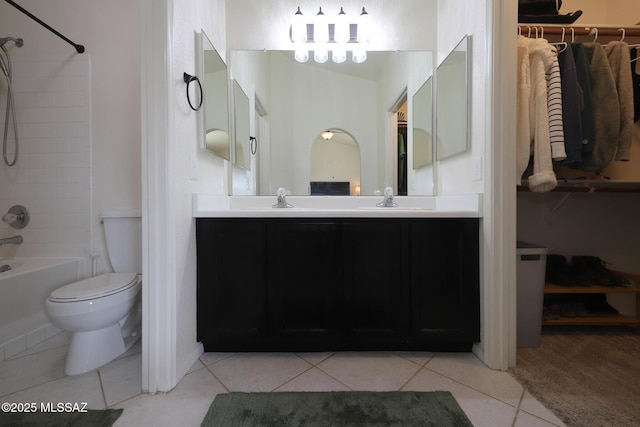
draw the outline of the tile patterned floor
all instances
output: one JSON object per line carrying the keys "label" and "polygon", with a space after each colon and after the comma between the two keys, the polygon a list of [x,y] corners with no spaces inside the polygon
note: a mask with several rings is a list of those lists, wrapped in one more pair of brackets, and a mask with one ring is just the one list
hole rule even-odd
{"label": "tile patterned floor", "polygon": [[68,336],[63,333],[5,361],[0,363],[0,402],[87,402],[90,408],[124,408],[123,414],[115,425],[119,427],[138,426],[198,426],[216,394],[232,391],[257,391],[412,390],[419,391],[448,390],[453,394],[475,427],[536,427],[565,426],[562,422],[524,390],[508,373],[490,370],[471,353],[392,352],[286,353],[204,353],[178,385],[169,393],[149,394],[141,393],[141,354],[139,345],[118,359],[97,370],[78,376],[68,377],[63,374],[65,356],[69,341]]}

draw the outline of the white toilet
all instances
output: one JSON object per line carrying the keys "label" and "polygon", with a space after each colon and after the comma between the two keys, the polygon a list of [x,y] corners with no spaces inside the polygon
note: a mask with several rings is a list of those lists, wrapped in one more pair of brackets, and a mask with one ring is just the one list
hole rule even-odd
{"label": "white toilet", "polygon": [[142,244],[141,211],[106,211],[101,216],[104,227],[108,254],[115,273],[103,274],[66,285],[54,290],[45,302],[45,312],[52,324],[59,328],[72,333],[65,369],[66,375],[77,375],[93,370],[111,361],[126,351],[138,341],[141,332]]}

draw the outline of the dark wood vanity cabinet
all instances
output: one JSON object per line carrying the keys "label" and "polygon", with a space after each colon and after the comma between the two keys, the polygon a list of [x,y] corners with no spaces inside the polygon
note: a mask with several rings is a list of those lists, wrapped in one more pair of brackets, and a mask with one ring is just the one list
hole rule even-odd
{"label": "dark wood vanity cabinet", "polygon": [[478,219],[336,218],[299,218],[233,219],[199,218],[197,222],[198,280],[198,340],[203,342],[206,351],[279,351],[380,350],[404,350],[467,351],[479,338],[478,239]]}
{"label": "dark wood vanity cabinet", "polygon": [[239,222],[232,220],[197,220],[197,318],[198,340],[204,343],[219,341],[224,346],[232,345],[237,342],[246,342],[256,345],[267,336],[267,278],[266,223],[258,221]]}
{"label": "dark wood vanity cabinet", "polygon": [[415,222],[411,224],[411,277],[412,339],[417,343],[452,350],[465,350],[469,343],[479,341],[479,257],[478,220],[436,220]]}

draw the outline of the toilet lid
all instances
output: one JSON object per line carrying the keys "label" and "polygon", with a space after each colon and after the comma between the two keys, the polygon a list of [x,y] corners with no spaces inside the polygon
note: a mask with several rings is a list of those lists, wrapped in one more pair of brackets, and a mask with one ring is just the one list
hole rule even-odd
{"label": "toilet lid", "polygon": [[53,291],[48,299],[51,301],[65,302],[74,301],[79,301],[103,297],[120,292],[138,284],[137,273],[108,273],[86,279],[63,286]]}

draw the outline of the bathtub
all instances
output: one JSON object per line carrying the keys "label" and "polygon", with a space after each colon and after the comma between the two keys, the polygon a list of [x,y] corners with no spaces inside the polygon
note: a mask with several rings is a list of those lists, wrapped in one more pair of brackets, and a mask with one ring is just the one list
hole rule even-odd
{"label": "bathtub", "polygon": [[0,360],[13,356],[31,346],[43,341],[59,331],[51,325],[44,312],[44,301],[53,290],[63,285],[80,280],[82,258],[15,258],[0,261]]}

